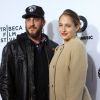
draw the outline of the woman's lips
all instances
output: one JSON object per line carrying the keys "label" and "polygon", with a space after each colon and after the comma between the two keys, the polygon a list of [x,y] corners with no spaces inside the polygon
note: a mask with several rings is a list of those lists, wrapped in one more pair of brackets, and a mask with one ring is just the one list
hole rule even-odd
{"label": "woman's lips", "polygon": [[68,34],[64,32],[60,33],[64,36],[66,36]]}

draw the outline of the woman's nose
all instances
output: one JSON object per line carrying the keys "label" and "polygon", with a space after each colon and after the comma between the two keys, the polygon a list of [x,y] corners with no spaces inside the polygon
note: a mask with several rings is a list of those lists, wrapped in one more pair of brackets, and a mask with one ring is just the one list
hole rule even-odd
{"label": "woman's nose", "polygon": [[64,32],[66,31],[64,26],[62,29],[63,33]]}

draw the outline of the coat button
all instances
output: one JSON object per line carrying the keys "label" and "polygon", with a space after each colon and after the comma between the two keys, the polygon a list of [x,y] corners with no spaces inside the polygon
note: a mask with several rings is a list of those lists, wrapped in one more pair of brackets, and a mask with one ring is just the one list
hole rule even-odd
{"label": "coat button", "polygon": [[53,83],[52,86],[53,88]]}
{"label": "coat button", "polygon": [[55,67],[53,64],[53,69]]}

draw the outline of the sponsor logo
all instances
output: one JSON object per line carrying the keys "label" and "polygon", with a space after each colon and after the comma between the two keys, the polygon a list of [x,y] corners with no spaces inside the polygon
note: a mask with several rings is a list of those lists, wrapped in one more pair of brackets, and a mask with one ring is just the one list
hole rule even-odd
{"label": "sponsor logo", "polygon": [[[84,35],[79,38],[82,40],[88,40],[93,39],[93,36],[91,35],[87,35],[89,34],[85,35],[84,36],[85,32],[83,31],[85,31],[88,25],[88,23],[87,19],[83,16],[79,16],[80,20],[81,26],[79,34],[82,34]],[[81,33],[81,32],[82,32],[83,33]]]}

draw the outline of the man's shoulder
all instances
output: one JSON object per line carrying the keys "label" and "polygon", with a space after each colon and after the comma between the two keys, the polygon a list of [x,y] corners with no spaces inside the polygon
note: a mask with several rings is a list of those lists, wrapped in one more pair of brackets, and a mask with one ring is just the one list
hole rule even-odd
{"label": "man's shoulder", "polygon": [[49,45],[51,45],[55,47],[59,45],[54,41],[49,39]]}
{"label": "man's shoulder", "polygon": [[17,41],[17,39],[13,39],[15,40],[12,40],[8,42],[7,42],[6,46],[8,46],[15,45]]}
{"label": "man's shoulder", "polygon": [[27,37],[27,33],[25,32],[17,35],[17,39],[21,39],[21,40],[29,38]]}
{"label": "man's shoulder", "polygon": [[49,46],[53,48],[57,47],[58,45],[56,42],[50,39],[49,38],[46,34],[42,33],[43,36],[47,38],[45,39],[48,41],[46,41]]}
{"label": "man's shoulder", "polygon": [[12,49],[15,45],[16,47],[16,39],[12,40],[6,43],[6,44],[3,48],[3,52],[9,52],[7,51],[11,50],[11,47]]}
{"label": "man's shoulder", "polygon": [[12,40],[8,42],[7,43],[5,46],[6,47],[12,46],[16,46],[20,43],[18,43],[19,38],[20,40],[24,37],[24,33],[20,33],[22,34],[17,35],[16,39]]}

